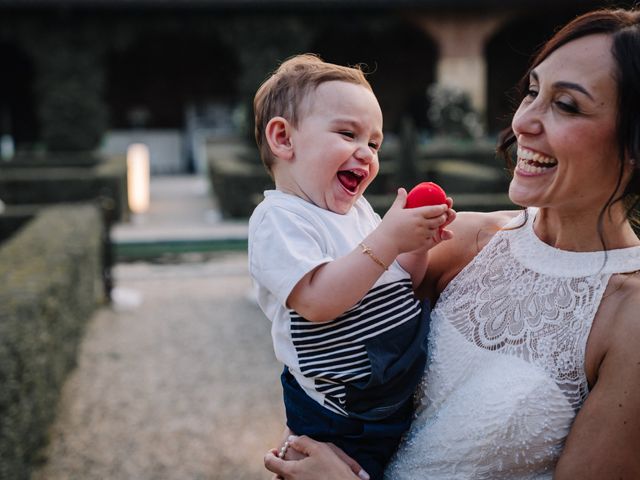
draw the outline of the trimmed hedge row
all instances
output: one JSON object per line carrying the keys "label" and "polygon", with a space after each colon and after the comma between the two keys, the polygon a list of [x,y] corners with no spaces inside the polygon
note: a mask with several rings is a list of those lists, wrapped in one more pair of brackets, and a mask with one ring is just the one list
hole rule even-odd
{"label": "trimmed hedge row", "polygon": [[240,218],[249,217],[256,204],[255,194],[261,194],[265,190],[275,188],[273,183],[257,156],[257,151],[247,143],[235,142],[210,144],[208,148],[207,163],[209,180],[222,215],[226,218]]}
{"label": "trimmed hedge row", "polygon": [[101,281],[102,238],[103,220],[97,207],[86,204],[45,207],[38,215],[0,247],[0,479],[15,480],[28,479],[47,440],[47,429],[54,418],[59,394],[66,375],[75,366],[77,349],[86,323],[103,297]]}
{"label": "trimmed hedge row", "polygon": [[[486,211],[495,209],[514,208],[506,195],[510,177],[495,155],[495,151],[489,144],[465,145],[434,143],[428,146],[422,146],[416,149],[412,178],[402,175],[400,159],[404,153],[396,142],[385,145],[380,161],[380,170],[376,178],[367,189],[366,197],[380,214],[384,214],[393,201],[397,187],[402,186],[409,189],[421,181],[433,181],[441,185],[454,200],[454,209]],[[248,143],[213,143],[208,146],[208,172],[212,189],[224,217],[239,218],[249,217],[257,204],[261,201],[263,191],[274,186],[259,160],[256,148]]]}
{"label": "trimmed hedge row", "polygon": [[99,160],[95,156],[84,154],[56,154],[39,158],[35,156],[26,158],[18,157],[10,162],[0,163],[0,198],[6,205],[27,205],[87,201],[108,197],[113,204],[113,221],[127,221],[129,213],[127,199],[126,161],[124,156],[116,156]]}

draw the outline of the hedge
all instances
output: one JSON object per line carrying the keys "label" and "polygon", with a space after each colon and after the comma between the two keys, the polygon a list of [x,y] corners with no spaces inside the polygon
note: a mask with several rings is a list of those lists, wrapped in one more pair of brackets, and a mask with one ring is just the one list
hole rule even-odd
{"label": "hedge", "polygon": [[102,234],[103,222],[97,206],[83,205],[45,207],[38,215],[0,247],[0,479],[20,480],[29,478],[34,467],[38,463],[47,438],[47,430],[55,416],[56,406],[64,379],[75,364],[78,346],[86,323],[103,297],[101,282]]}
{"label": "hedge", "polygon": [[42,205],[68,202],[89,201],[101,198],[108,198],[113,205],[112,221],[127,221],[129,214],[127,199],[126,172],[126,161],[124,156],[117,156],[106,158],[98,158],[92,155],[68,153],[42,156],[18,157],[9,162],[0,162],[0,198],[6,205]]}
{"label": "hedge", "polygon": [[[407,153],[398,142],[389,142],[382,150],[380,156],[380,170],[377,177],[369,186],[365,195],[378,213],[383,215],[394,200],[398,186],[404,186],[408,190],[421,181],[433,181],[441,185],[454,200],[454,208],[461,210],[471,210],[484,211],[497,209],[514,208],[506,193],[510,179],[509,175],[496,157],[494,149],[488,142],[473,145],[434,143],[416,149],[412,175],[408,177],[398,170],[402,168],[401,157]],[[273,187],[273,183],[260,162],[256,148],[249,143],[235,142],[213,142],[208,145],[208,173],[213,192],[224,217],[239,218],[249,217],[255,207],[263,199],[262,192]]]}
{"label": "hedge", "polygon": [[256,150],[247,143],[237,142],[213,143],[208,145],[207,163],[209,180],[222,215],[226,218],[238,218],[249,217],[256,204],[255,194],[261,194],[265,190],[274,188],[273,182],[260,162]]}

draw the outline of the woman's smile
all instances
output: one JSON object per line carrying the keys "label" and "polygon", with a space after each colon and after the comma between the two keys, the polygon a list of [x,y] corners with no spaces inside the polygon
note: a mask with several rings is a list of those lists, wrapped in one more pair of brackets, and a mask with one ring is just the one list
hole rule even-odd
{"label": "woman's smile", "polygon": [[552,169],[557,166],[558,162],[555,158],[546,155],[519,145],[517,151],[517,159],[516,172],[525,176],[542,174],[548,172]]}

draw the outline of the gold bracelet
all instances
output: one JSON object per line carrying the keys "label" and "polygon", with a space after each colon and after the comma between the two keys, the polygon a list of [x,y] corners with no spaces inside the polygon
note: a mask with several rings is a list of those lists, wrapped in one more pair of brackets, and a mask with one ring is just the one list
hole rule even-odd
{"label": "gold bracelet", "polygon": [[363,243],[359,243],[359,245],[362,249],[362,253],[366,254],[367,255],[376,263],[380,266],[387,272],[388,268],[373,252],[370,248]]}

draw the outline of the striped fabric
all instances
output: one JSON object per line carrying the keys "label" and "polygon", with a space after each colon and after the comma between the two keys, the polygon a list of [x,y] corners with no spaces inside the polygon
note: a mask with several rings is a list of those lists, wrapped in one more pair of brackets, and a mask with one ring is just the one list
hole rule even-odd
{"label": "striped fabric", "polygon": [[316,323],[306,320],[294,311],[290,311],[292,341],[299,358],[300,370],[305,377],[314,379],[316,390],[324,395],[324,405],[336,413],[347,416],[349,407],[346,403],[345,384],[355,382],[366,383],[371,374],[371,366],[365,345],[367,340],[399,326],[409,321],[416,320],[420,317],[420,302],[414,298],[411,281],[407,279],[375,287],[355,306],[333,321],[326,323]]}

